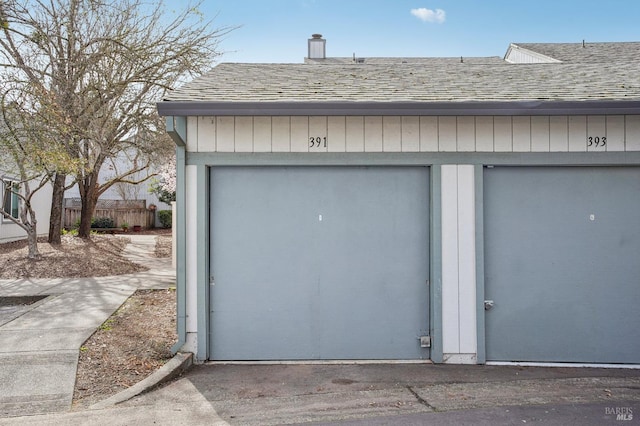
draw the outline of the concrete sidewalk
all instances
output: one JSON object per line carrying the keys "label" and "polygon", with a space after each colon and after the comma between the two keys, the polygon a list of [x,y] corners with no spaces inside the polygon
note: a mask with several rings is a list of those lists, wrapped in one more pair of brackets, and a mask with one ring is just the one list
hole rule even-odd
{"label": "concrete sidewalk", "polygon": [[175,272],[171,267],[171,260],[151,257],[155,246],[155,235],[128,235],[133,242],[125,248],[125,256],[131,260],[149,267],[149,271],[135,274],[93,278],[0,280],[0,296],[19,296],[48,295],[44,299],[20,309],[5,310],[0,316],[0,408],[0,417],[66,412],[71,408],[80,345],[138,289],[175,287]]}

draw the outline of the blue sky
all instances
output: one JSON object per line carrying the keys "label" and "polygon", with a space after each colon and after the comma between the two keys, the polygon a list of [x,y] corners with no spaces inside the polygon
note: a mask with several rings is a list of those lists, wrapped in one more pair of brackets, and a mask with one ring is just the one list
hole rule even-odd
{"label": "blue sky", "polygon": [[[606,1],[584,0],[442,0],[235,0],[214,1],[206,0],[200,9],[207,18],[214,19],[213,26],[241,26],[225,37],[220,46],[224,53],[221,62],[302,62],[307,53],[307,39],[314,33],[321,33],[327,41],[328,56],[414,56],[503,56],[510,42],[555,42],[640,41],[640,0],[612,0]],[[167,5],[177,7],[187,3],[179,0],[167,0]]]}

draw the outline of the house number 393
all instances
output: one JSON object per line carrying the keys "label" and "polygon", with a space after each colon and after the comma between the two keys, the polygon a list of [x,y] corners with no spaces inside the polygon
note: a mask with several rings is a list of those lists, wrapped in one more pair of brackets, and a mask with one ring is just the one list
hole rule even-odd
{"label": "house number 393", "polygon": [[326,148],[327,146],[327,137],[309,137],[309,147],[312,148]]}
{"label": "house number 393", "polygon": [[604,137],[596,136],[589,136],[587,139],[587,146],[590,147],[604,147],[606,144],[607,138],[603,136]]}

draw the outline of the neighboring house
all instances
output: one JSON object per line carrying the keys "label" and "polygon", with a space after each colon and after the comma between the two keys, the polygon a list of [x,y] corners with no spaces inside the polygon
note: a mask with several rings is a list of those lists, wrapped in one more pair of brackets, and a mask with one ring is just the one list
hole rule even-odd
{"label": "neighboring house", "polygon": [[640,364],[640,72],[640,43],[512,44],[503,58],[324,58],[324,39],[315,35],[309,42],[310,57],[302,64],[220,64],[209,73],[179,88],[157,105],[160,114],[167,117],[167,129],[178,145],[178,347],[195,352],[198,360],[314,360],[355,359],[428,360],[451,363],[552,362]]}
{"label": "neighboring house", "polygon": [[[20,191],[20,182],[14,175],[4,172],[0,167],[0,191],[1,191],[4,210],[9,213],[15,218],[19,218],[19,209],[22,201],[15,192],[16,189]],[[37,229],[38,235],[43,236],[48,235],[49,227],[49,219],[51,207],[52,185],[46,185],[34,195],[32,201],[37,219]],[[0,243],[9,242],[27,238],[26,231],[9,219],[2,216],[0,219]]]}
{"label": "neighboring house", "polygon": [[[9,214],[14,219],[19,219],[22,201],[18,193],[23,194],[24,187],[19,176],[14,157],[9,154],[10,150],[3,146],[0,150],[0,201],[3,211]],[[49,231],[49,221],[52,198],[52,185],[46,184],[33,195],[32,202],[33,209],[36,214],[37,226],[37,235],[42,236],[47,236]],[[26,231],[8,217],[0,214],[0,244],[28,238]],[[32,191],[41,182],[35,180],[29,184]],[[0,130],[5,131],[7,127],[4,121],[0,121]]]}
{"label": "neighboring house", "polygon": [[[109,200],[144,201],[147,209],[152,204],[158,207],[156,211],[161,210],[170,210],[171,206],[160,201],[155,193],[149,192],[154,178],[150,178],[138,184],[120,183],[116,183],[108,189],[100,196],[100,200],[106,201]],[[112,161],[107,161],[103,166],[100,173],[100,185],[112,179],[116,175],[132,169],[135,161],[135,154],[128,155],[125,153],[119,153],[121,154]],[[72,200],[76,200],[80,199],[80,192],[78,186],[74,185],[65,192],[65,201],[66,205],[72,204]],[[155,173],[153,169],[147,168],[128,177],[132,181],[140,181]],[[155,222],[155,226],[161,226],[156,214]]]}

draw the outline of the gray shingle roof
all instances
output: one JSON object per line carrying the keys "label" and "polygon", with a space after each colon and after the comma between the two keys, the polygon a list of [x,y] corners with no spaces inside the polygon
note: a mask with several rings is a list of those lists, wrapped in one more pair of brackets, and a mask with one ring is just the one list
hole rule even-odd
{"label": "gray shingle roof", "polygon": [[598,99],[617,100],[640,99],[640,74],[635,64],[613,64],[606,66],[599,64],[517,64],[481,65],[455,63],[444,66],[433,66],[413,64],[379,65],[233,64],[222,63],[207,74],[172,92],[165,100],[172,101],[258,102],[263,101],[383,101],[387,102],[414,101],[422,102],[455,101],[594,100]]}
{"label": "gray shingle roof", "polygon": [[590,43],[584,48],[579,44],[517,44],[522,47],[559,59],[562,63],[536,64],[511,64],[499,58],[464,58],[462,64],[459,58],[369,58],[363,63],[354,64],[352,58],[332,58],[300,64],[257,64],[221,63],[208,73],[173,91],[164,101],[186,103],[250,103],[254,104],[303,103],[436,103],[513,102],[640,101],[640,43]]}

